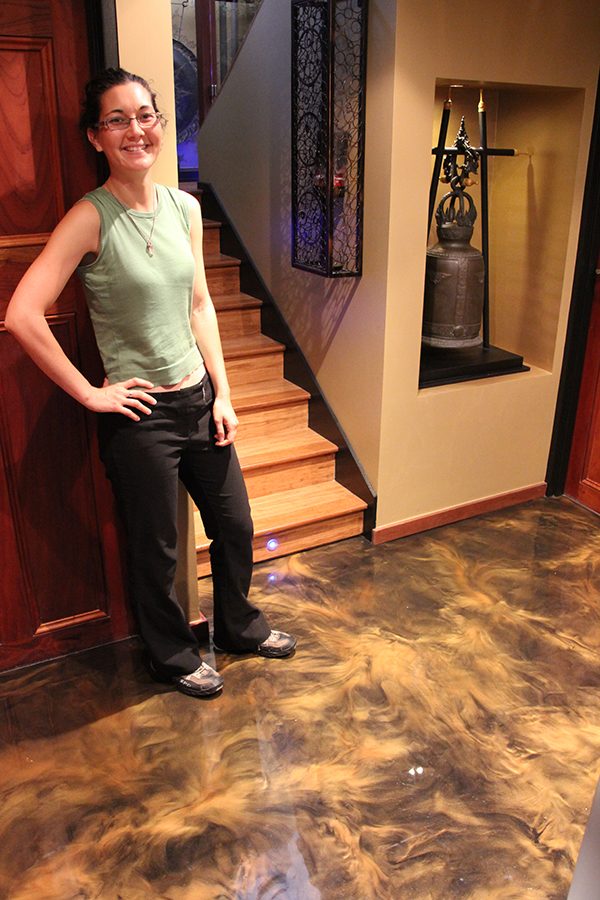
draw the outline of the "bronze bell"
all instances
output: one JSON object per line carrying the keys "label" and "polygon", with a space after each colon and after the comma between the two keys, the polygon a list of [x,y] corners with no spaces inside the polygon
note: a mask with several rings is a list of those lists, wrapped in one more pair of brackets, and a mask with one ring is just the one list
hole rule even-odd
{"label": "bronze bell", "polygon": [[[438,242],[427,251],[424,308],[423,343],[431,347],[452,349],[474,347],[484,343],[480,334],[484,296],[484,262],[482,253],[470,245],[477,213],[472,198],[463,188],[476,182],[470,177],[478,171],[478,153],[470,146],[463,117],[454,145],[446,154],[444,165],[444,180],[450,183],[451,189],[441,200],[436,211]],[[459,166],[457,156],[464,156],[464,163]]]}
{"label": "bronze bell", "polygon": [[456,221],[437,224],[438,243],[427,250],[426,268],[423,343],[431,347],[461,348],[477,346],[483,342],[480,334],[483,303],[484,271],[484,260],[480,251],[470,245],[473,232],[473,224],[458,225]]}

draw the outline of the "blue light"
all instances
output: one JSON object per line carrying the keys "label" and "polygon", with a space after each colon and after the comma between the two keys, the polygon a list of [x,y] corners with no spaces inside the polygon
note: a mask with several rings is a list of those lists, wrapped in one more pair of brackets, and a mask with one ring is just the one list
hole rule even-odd
{"label": "blue light", "polygon": [[267,541],[266,545],[266,549],[271,552],[275,551],[279,546],[279,542],[276,538],[272,538]]}
{"label": "blue light", "polygon": [[275,573],[270,573],[267,578],[267,581],[272,584],[272,583],[276,583],[278,579],[278,575]]}

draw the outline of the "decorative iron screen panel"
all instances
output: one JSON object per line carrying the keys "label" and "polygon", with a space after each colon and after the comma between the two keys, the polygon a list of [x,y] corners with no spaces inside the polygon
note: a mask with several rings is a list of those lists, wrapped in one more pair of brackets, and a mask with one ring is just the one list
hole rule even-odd
{"label": "decorative iron screen panel", "polygon": [[360,275],[362,262],[364,142],[366,56],[367,0],[292,0],[292,265],[330,277]]}

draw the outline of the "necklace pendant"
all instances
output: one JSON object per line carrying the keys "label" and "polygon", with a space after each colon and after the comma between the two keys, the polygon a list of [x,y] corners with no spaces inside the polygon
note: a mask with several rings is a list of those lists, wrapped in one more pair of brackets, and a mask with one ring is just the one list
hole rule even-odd
{"label": "necklace pendant", "polygon": [[147,242],[146,249],[148,256],[152,257],[154,254],[154,250],[153,246],[152,241],[148,240]]}

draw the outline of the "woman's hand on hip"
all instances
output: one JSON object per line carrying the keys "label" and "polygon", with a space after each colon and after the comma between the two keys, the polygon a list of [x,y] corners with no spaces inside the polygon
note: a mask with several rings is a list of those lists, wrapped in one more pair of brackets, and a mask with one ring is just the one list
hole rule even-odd
{"label": "woman's hand on hip", "polygon": [[216,397],[213,406],[213,417],[216,428],[216,433],[215,440],[216,446],[223,447],[233,443],[236,436],[238,425],[238,420],[230,401]]}
{"label": "woman's hand on hip", "polygon": [[151,389],[154,385],[145,379],[137,378],[132,378],[125,381],[109,384],[105,381],[101,388],[93,388],[85,403],[86,407],[93,411],[103,413],[119,413],[135,421],[140,421],[141,417],[137,414],[136,410],[149,416],[152,410],[146,404],[151,407],[155,405],[157,400],[143,390],[143,388]]}

